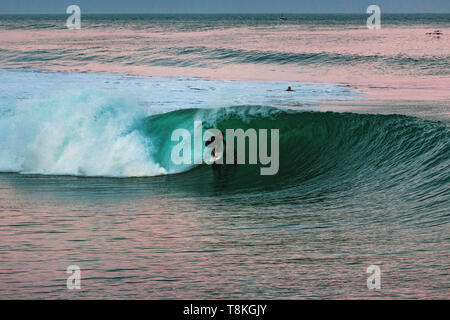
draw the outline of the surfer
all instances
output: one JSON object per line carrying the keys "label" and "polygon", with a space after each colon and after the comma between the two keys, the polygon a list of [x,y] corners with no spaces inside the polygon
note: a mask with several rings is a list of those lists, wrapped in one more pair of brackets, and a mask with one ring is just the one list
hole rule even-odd
{"label": "surfer", "polygon": [[[215,136],[212,136],[207,142],[206,140],[205,146],[207,147],[212,144],[215,140]],[[215,147],[212,151],[213,156],[215,156]]]}
{"label": "surfer", "polygon": [[285,90],[291,92],[294,91],[291,87],[292,86],[288,86],[287,90]]}
{"label": "surfer", "polygon": [[[230,164],[225,162],[226,156],[226,143],[224,138],[222,134],[221,134],[217,136],[212,136],[210,139],[205,142],[205,146],[208,147],[212,148],[212,158],[213,162],[212,164],[213,168],[220,168],[221,164],[225,164],[226,163],[228,168]],[[236,153],[232,151],[234,155],[234,160],[231,164],[234,167],[237,163],[237,155]],[[219,163],[216,161],[220,161]]]}
{"label": "surfer", "polygon": [[[219,137],[217,138],[221,140],[216,142],[216,136],[212,136],[207,142],[206,140],[205,146],[207,147],[214,143],[214,145],[210,146],[214,148],[212,150],[212,154],[214,161],[213,166],[217,164],[216,161],[220,160],[220,159],[225,157],[225,153],[224,150],[225,146],[225,142],[222,135],[217,136]],[[222,145],[219,144],[222,143]]]}

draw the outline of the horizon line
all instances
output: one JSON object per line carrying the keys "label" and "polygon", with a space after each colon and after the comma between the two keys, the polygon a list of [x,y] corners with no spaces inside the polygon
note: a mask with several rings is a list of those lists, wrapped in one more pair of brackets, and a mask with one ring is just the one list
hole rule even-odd
{"label": "horizon line", "polygon": [[[244,14],[253,15],[296,15],[303,14],[326,15],[341,15],[350,14],[367,15],[370,13],[360,12],[293,12],[287,13],[281,12],[277,13],[273,12],[210,12],[206,13],[198,12],[199,13],[191,12],[153,12],[143,13],[133,12],[125,13],[103,12],[91,12],[83,13],[81,14],[88,15],[100,15],[104,14],[111,15],[157,15],[163,14],[168,15],[177,15],[181,14],[188,15],[215,15],[219,14],[228,15]],[[450,12],[436,12],[381,12],[384,14],[397,14],[401,15],[410,14],[450,14]],[[67,13],[0,13],[0,15],[67,15]]]}

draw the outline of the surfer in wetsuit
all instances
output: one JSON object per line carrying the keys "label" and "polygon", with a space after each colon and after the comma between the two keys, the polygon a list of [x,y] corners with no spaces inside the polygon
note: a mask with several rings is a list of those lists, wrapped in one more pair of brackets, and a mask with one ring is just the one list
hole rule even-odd
{"label": "surfer in wetsuit", "polygon": [[[215,141],[215,136],[212,136],[207,142],[206,140],[205,146],[207,147]],[[213,155],[214,157],[215,155],[215,147],[212,151]]]}
{"label": "surfer in wetsuit", "polygon": [[225,150],[226,143],[224,139],[222,134],[216,136],[212,136],[209,140],[204,143],[206,147],[212,148],[212,157],[218,157],[218,159],[214,160],[212,164],[212,168],[214,173],[214,175],[217,179],[221,181],[221,184],[226,183],[229,178],[236,173],[237,167],[235,164],[237,164],[237,158],[235,153],[234,156],[234,164],[230,166],[230,165],[221,166],[226,163],[226,148]]}
{"label": "surfer in wetsuit", "polygon": [[[221,148],[223,150],[223,154],[221,158],[224,159],[225,155],[225,149],[224,151],[225,146],[225,142],[222,135],[221,135],[217,137],[217,138],[221,140],[216,142],[216,137],[217,136],[212,136],[207,142],[206,140],[205,146],[207,147],[214,143],[215,144],[210,147],[213,147],[212,152],[213,157],[217,156],[216,155],[216,148],[218,149],[217,152],[218,153],[219,153]],[[214,161],[213,166],[218,164]],[[220,144],[222,142],[223,145],[221,147]]]}

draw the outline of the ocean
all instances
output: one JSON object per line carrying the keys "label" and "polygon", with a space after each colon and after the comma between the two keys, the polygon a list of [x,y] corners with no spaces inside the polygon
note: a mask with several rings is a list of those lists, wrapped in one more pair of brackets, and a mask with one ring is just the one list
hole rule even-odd
{"label": "ocean", "polygon": [[[135,15],[81,15],[81,30],[66,29],[67,15],[0,15],[0,299],[337,299],[342,298],[449,299],[450,277],[450,14],[382,14],[381,30],[368,30],[365,14],[339,15],[288,14],[283,15],[245,14],[211,15]],[[170,155],[176,143],[170,138],[176,128],[194,132],[194,121],[201,121],[203,129],[279,129],[279,169],[275,175],[260,175],[261,164],[222,166],[218,171],[206,164],[174,164]],[[68,266],[77,265],[81,272],[81,290],[67,288]],[[368,289],[368,266],[380,267],[381,289]]]}

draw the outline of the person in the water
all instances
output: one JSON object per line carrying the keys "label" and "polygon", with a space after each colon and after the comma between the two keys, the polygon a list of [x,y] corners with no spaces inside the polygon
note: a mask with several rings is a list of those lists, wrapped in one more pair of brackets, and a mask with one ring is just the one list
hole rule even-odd
{"label": "person in the water", "polygon": [[[215,140],[215,136],[212,136],[207,142],[206,140],[205,146],[207,147],[212,144]],[[213,148],[212,152],[213,158],[215,155],[215,148]]]}
{"label": "person in the water", "polygon": [[[213,157],[215,157],[217,153],[223,152],[221,157],[222,158],[215,160],[212,165],[214,169],[221,166],[221,164],[225,164],[229,165],[229,163],[226,163],[226,142],[222,134],[221,134],[217,136],[212,136],[209,140],[204,143],[206,147],[210,146],[210,148],[213,148],[212,153]],[[233,165],[233,168],[237,163],[237,155],[238,154],[234,153],[234,159],[233,163],[230,164]],[[218,163],[216,162],[220,160],[221,159],[223,160]],[[214,145],[210,145],[213,144],[214,142]]]}
{"label": "person in the water", "polygon": [[227,164],[227,165],[223,166],[226,162],[226,148],[225,150],[226,143],[224,138],[222,134],[216,136],[212,136],[209,140],[205,142],[205,146],[212,148],[212,152],[213,158],[222,151],[222,156],[218,159],[214,161],[211,166],[214,172],[214,176],[218,179],[223,183],[227,181],[227,179],[236,173],[237,166],[234,164],[237,164],[237,157],[234,153],[234,162],[231,166]]}
{"label": "person in the water", "polygon": [[[225,142],[222,135],[221,135],[217,137],[220,139],[222,143],[222,146],[220,146],[220,141],[217,141],[215,144],[213,149],[212,150],[212,154],[214,158],[216,155],[216,148],[219,153],[221,148],[223,151],[222,159],[223,158],[225,157],[225,152],[224,150],[225,146]],[[207,147],[214,143],[216,140],[216,136],[212,136],[207,142],[206,140],[205,146]],[[217,163],[215,162],[214,162],[215,164]]]}
{"label": "person in the water", "polygon": [[290,87],[292,86],[288,86],[287,90],[285,91],[295,91]]}

